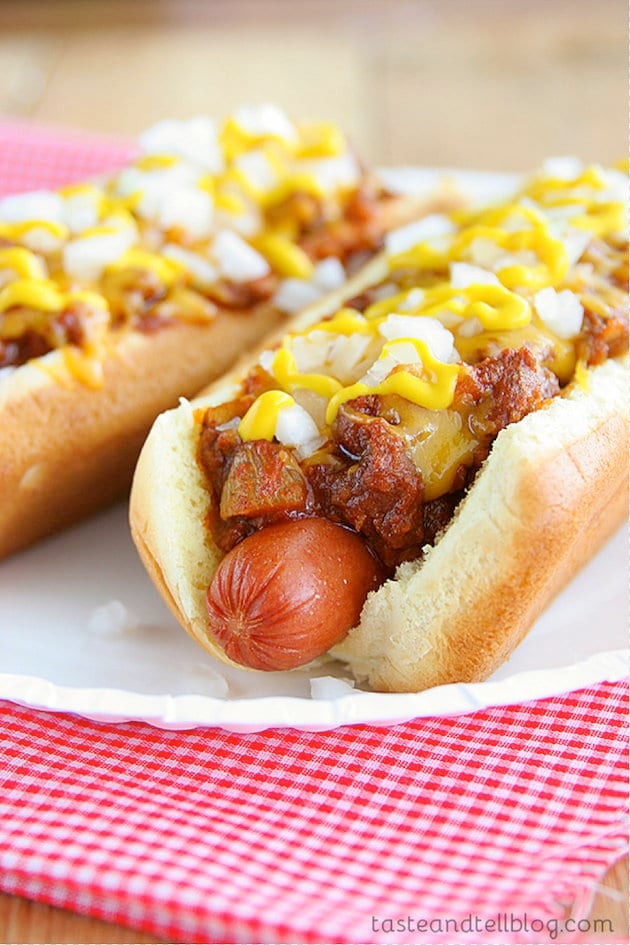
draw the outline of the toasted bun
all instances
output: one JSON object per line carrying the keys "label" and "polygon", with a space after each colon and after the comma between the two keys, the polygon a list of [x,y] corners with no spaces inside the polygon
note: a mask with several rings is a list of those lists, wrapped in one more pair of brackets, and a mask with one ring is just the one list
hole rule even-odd
{"label": "toasted bun", "polygon": [[[575,383],[546,407],[505,428],[496,439],[490,455],[450,525],[422,561],[402,564],[395,576],[367,598],[359,624],[331,653],[346,662],[357,679],[381,691],[414,691],[445,682],[483,680],[507,658],[548,603],[623,520],[627,505],[627,360],[615,360],[588,371],[588,391]],[[223,556],[204,525],[210,499],[196,457],[198,431],[192,409],[231,399],[250,362],[250,358],[198,399],[158,418],[141,454],[132,491],[130,518],[133,537],[148,571],[179,622],[201,646],[226,663],[230,662],[208,632],[205,601],[207,589]],[[346,288],[346,299],[379,280],[385,263],[379,257]],[[301,331],[337,307],[341,299],[334,298],[305,312],[291,327]]]}

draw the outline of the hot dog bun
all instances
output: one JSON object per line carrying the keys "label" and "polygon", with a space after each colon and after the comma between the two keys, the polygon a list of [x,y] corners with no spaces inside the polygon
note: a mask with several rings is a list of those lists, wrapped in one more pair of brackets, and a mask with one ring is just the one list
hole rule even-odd
{"label": "hot dog bun", "polygon": [[[304,238],[325,240],[310,262],[306,250],[262,226],[260,251],[228,229],[229,213],[215,205],[209,220],[224,212],[217,236],[200,217],[210,197],[200,182],[213,157],[211,124],[164,123],[144,136],[145,155],[110,179],[57,193],[45,192],[8,198],[0,204],[0,424],[4,436],[0,459],[0,558],[78,520],[126,493],[141,446],[155,417],[211,382],[288,316],[276,293],[241,305],[235,301],[257,279],[235,271],[245,265],[267,266],[269,277],[286,289],[291,273],[310,266],[317,272],[318,259],[337,264],[336,278],[343,280],[343,266],[354,257],[348,242],[364,226],[374,246],[382,233],[429,210],[434,197],[409,199],[387,195],[373,176],[361,170],[345,144],[325,127],[316,129],[327,147],[343,147],[339,159],[371,197],[350,219],[332,214],[333,224],[316,219],[313,234],[306,228]],[[68,364],[66,354],[83,356],[82,342],[59,340],[59,327],[47,354],[12,362],[11,348],[38,332],[52,333],[42,319],[56,317],[63,305],[111,311],[112,323],[100,339],[98,355],[88,358],[90,371],[96,359],[100,379],[91,384]],[[246,112],[241,121],[271,121],[275,133],[293,127],[278,111]],[[265,216],[256,204],[257,191],[239,194],[233,181],[226,199],[248,204],[250,214]],[[295,214],[313,212],[313,197],[291,190],[291,174],[277,184],[289,188],[282,200],[307,199]],[[225,130],[230,148],[249,147],[247,135],[228,123]],[[119,326],[130,306],[127,280],[136,280],[136,298],[129,325]],[[222,279],[221,291],[235,294],[229,305],[213,294],[212,271]],[[149,304],[144,309],[143,292],[158,299],[155,325]],[[446,186],[435,202],[449,205],[456,197]],[[300,291],[315,291],[305,276],[293,279]],[[120,240],[120,257],[112,261],[110,240]],[[220,261],[212,253],[220,236],[225,243]],[[342,198],[334,189],[320,199],[339,203]],[[218,169],[210,183],[220,189],[224,169]],[[148,327],[133,320],[149,315]],[[95,270],[93,254],[104,253]],[[167,187],[161,175],[175,175]],[[89,330],[92,310],[84,318]],[[91,226],[81,222],[92,215]]]}
{"label": "hot dog bun", "polygon": [[627,479],[628,426],[626,362],[611,361],[590,371],[590,391],[576,385],[567,395],[501,431],[485,464],[451,524],[421,562],[402,564],[395,579],[368,597],[358,626],[332,652],[349,664],[355,676],[378,690],[405,692],[425,689],[437,684],[485,679],[507,659],[545,607],[623,522],[628,510]]}
{"label": "hot dog bun", "polygon": [[[523,307],[527,294],[509,293],[491,273],[466,263],[452,274],[464,283],[447,288],[428,279],[418,297],[414,283],[403,282],[406,294],[369,296],[370,286],[381,288],[393,263],[381,256],[350,285],[346,298],[368,297],[367,316],[331,304],[326,313],[335,317],[335,328],[318,325],[327,307],[307,311],[292,323],[276,357],[263,356],[260,363],[285,390],[329,389],[326,427],[338,450],[314,461],[316,468],[336,471],[335,462],[350,464],[346,477],[355,475],[364,455],[359,439],[344,439],[332,430],[331,407],[366,396],[365,387],[382,398],[392,395],[391,377],[398,386],[393,396],[431,398],[428,402],[408,400],[426,410],[424,423],[436,423],[439,410],[448,410],[457,394],[444,390],[454,374],[466,384],[478,363],[482,372],[517,363],[522,354],[535,375],[523,373],[525,387],[540,383],[541,398],[519,413],[519,383],[500,372],[509,415],[466,488],[445,485],[460,496],[453,515],[421,552],[398,557],[393,575],[367,597],[358,624],[328,652],[348,665],[357,680],[381,691],[414,691],[443,683],[486,679],[511,654],[543,609],[622,522],[627,512],[628,416],[627,391],[628,356],[620,353],[593,356],[593,362],[577,361],[567,338],[590,358],[585,323],[591,324],[576,301],[580,292],[588,305],[591,282],[618,304],[621,294],[617,253],[623,253],[614,236],[608,283],[596,252],[605,252],[600,244],[583,255],[587,241],[582,240],[575,271],[563,255],[567,246],[554,244],[564,267],[565,289],[541,295],[529,303],[547,314],[547,300],[564,305],[576,328],[557,321],[557,345],[549,350],[547,322]],[[188,404],[159,417],[146,441],[136,472],[130,506],[131,531],[147,570],[180,623],[201,646],[225,662],[233,663],[213,634],[206,599],[212,613],[212,579],[225,556],[211,535],[215,517],[262,516],[258,505],[234,505],[234,492],[239,482],[248,501],[264,501],[264,493],[251,493],[247,478],[232,477],[227,505],[218,507],[210,470],[200,451],[201,423],[208,407],[233,401],[243,391],[242,382],[255,357]],[[410,307],[455,301],[447,316],[461,312],[468,276],[475,278],[469,295],[475,304],[484,299],[500,306],[508,298],[509,314],[490,306],[492,319],[528,318],[526,331],[538,331],[539,363],[535,358],[531,333],[519,349],[504,348],[495,359],[486,354],[468,363],[428,352],[426,373],[401,375],[413,361],[400,362],[384,378],[367,375],[371,385],[346,380],[347,388],[325,386],[309,360],[303,374],[283,374],[278,366],[296,340],[303,345],[306,329],[347,337],[356,330],[366,336],[383,318],[383,300],[394,306],[388,328],[400,326],[399,344],[410,344]],[[333,521],[352,524],[370,542],[374,535],[369,516],[380,512],[379,503],[352,507],[369,488],[386,497],[388,484],[416,473],[391,453],[392,462],[370,467],[353,493],[342,479],[339,494],[354,517],[340,520],[337,506],[331,505]],[[210,429],[231,430],[238,451],[217,456],[245,456],[247,446],[275,438],[282,456],[279,424],[270,435],[260,402],[269,392],[275,405],[286,403],[269,388],[237,413],[210,420]],[[278,563],[294,560],[295,547],[288,535],[273,546],[265,569],[253,562],[245,597],[253,597],[257,580],[261,589]],[[425,489],[445,481],[444,468],[426,464]],[[386,404],[392,426],[409,423],[399,401]],[[248,545],[260,532],[237,535],[235,546],[245,563]],[[501,220],[536,213],[525,202],[526,212],[511,203]],[[614,313],[605,325],[612,346],[612,329],[623,335],[622,323]],[[384,417],[371,402],[364,404],[363,422]],[[461,413],[464,424],[483,424],[489,414]],[[505,338],[502,321],[496,336],[488,331],[491,343]],[[438,249],[429,254],[431,275],[437,267]],[[525,225],[525,238],[534,242],[539,232]],[[419,376],[431,385],[428,393],[414,385]],[[334,593],[329,600],[331,613],[340,607]],[[461,342],[464,349],[474,333],[466,331]],[[259,463],[267,453],[261,449],[252,453]],[[514,229],[495,238],[509,242]],[[546,362],[565,378],[562,386]],[[429,327],[443,340],[442,326]],[[481,231],[486,240],[492,233],[488,225]],[[496,220],[500,212],[493,208],[488,219]],[[449,494],[432,492],[427,501]],[[466,456],[459,441],[456,456]],[[508,330],[523,331],[522,321]],[[421,259],[427,258],[427,247],[421,246]],[[313,514],[305,499],[304,515]],[[450,322],[457,333],[462,323]],[[473,309],[485,317],[488,309]]]}

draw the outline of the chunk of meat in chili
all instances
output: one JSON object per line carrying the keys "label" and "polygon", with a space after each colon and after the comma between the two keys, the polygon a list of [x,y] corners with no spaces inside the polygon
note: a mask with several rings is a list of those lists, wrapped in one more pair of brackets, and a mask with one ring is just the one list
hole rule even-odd
{"label": "chunk of meat in chili", "polygon": [[487,358],[473,366],[468,366],[460,372],[454,396],[453,408],[468,416],[468,424],[471,431],[479,441],[479,447],[475,454],[475,461],[478,466],[488,454],[491,442],[502,429],[538,409],[550,398],[558,394],[560,389],[557,377],[540,362],[544,352],[535,352],[527,347],[505,350],[495,357]]}
{"label": "chunk of meat in chili", "polygon": [[226,552],[244,538],[258,529],[274,522],[307,514],[311,500],[310,489],[296,459],[286,448],[279,444],[262,440],[243,442],[235,428],[219,429],[244,414],[254,399],[254,395],[246,395],[231,402],[208,410],[205,416],[198,449],[198,461],[205,475],[211,498],[208,516],[208,526],[217,545]]}
{"label": "chunk of meat in chili", "polygon": [[0,368],[21,366],[33,358],[40,357],[50,351],[52,346],[44,337],[32,330],[28,330],[19,339],[0,340]]}
{"label": "chunk of meat in chili", "polygon": [[0,340],[0,367],[15,366],[20,366],[35,358],[41,357],[51,351],[55,347],[61,347],[69,344],[81,347],[86,339],[81,319],[83,313],[79,305],[77,310],[69,310],[54,316],[49,323],[46,336],[32,329],[28,329],[18,338]]}
{"label": "chunk of meat in chili", "polygon": [[220,503],[220,516],[225,520],[240,516],[249,518],[305,509],[308,497],[308,486],[302,470],[292,453],[282,445],[264,439],[238,443],[233,454],[222,491]]}
{"label": "chunk of meat in chili", "polygon": [[577,353],[579,358],[583,359],[589,365],[599,365],[610,357],[617,357],[628,351],[629,331],[628,314],[620,310],[613,313],[610,318],[605,318],[585,307],[582,329],[582,334],[578,344]]}
{"label": "chunk of meat in chili", "polygon": [[233,454],[241,440],[235,426],[226,428],[227,425],[244,415],[255,399],[255,395],[247,394],[236,399],[207,409],[203,419],[202,428],[198,446],[197,459],[206,478],[211,492],[218,504]]}
{"label": "chunk of meat in chili", "polygon": [[321,219],[309,227],[308,231],[299,240],[301,246],[312,260],[321,260],[333,255],[339,258],[346,264],[350,257],[357,253],[374,251],[382,245],[383,239],[382,228],[378,222],[377,211],[379,205],[378,196],[372,189],[363,188],[354,192],[345,206],[343,216],[336,220]]}
{"label": "chunk of meat in chili", "polygon": [[225,308],[236,311],[242,310],[246,312],[254,306],[269,299],[277,289],[279,282],[279,278],[275,273],[270,273],[257,279],[248,282],[238,283],[222,280],[216,282],[205,290],[205,294],[213,301]]}
{"label": "chunk of meat in chili", "polygon": [[328,462],[314,462],[304,467],[317,504],[328,518],[348,525],[365,536],[385,564],[392,567],[414,550],[418,549],[423,539],[422,480],[402,441],[384,418],[370,415],[378,408],[379,397],[366,397],[357,399],[342,407],[333,425],[332,434],[339,455]]}

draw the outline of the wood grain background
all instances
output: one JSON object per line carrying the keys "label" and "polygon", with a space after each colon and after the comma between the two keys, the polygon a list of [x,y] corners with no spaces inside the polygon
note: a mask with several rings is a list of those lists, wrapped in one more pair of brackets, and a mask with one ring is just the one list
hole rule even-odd
{"label": "wood grain background", "polygon": [[[627,154],[627,3],[621,0],[259,0],[0,0],[0,114],[130,136],[162,116],[185,117],[205,112],[222,116],[239,102],[274,100],[297,116],[331,119],[343,124],[369,162],[527,170],[548,155],[571,154],[606,162]],[[0,940],[6,943],[107,943],[155,941],[148,936],[10,896],[0,895]],[[593,906],[592,918],[611,919],[615,934],[590,940],[628,942],[627,861],[610,871]]]}

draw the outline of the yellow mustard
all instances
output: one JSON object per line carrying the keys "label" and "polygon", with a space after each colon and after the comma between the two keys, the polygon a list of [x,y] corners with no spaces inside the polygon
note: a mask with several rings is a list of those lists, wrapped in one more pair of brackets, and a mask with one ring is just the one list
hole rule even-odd
{"label": "yellow mustard", "polygon": [[8,247],[10,248],[0,249],[0,270],[9,270],[14,272],[19,279],[24,280],[40,280],[46,278],[46,273],[42,262],[39,257],[29,250],[22,247]]}
{"label": "yellow mustard", "polygon": [[386,358],[393,346],[403,343],[412,344],[420,357],[420,366],[425,376],[419,376],[401,367],[393,372],[379,384],[372,386],[360,382],[342,389],[330,399],[326,414],[326,424],[332,424],[342,403],[357,397],[370,394],[397,394],[414,404],[434,410],[445,409],[452,403],[459,372],[459,365],[441,362],[435,358],[427,344],[421,340],[410,338],[400,338],[385,344],[378,360]]}
{"label": "yellow mustard", "polygon": [[238,427],[238,433],[243,440],[251,440],[264,439],[269,441],[273,440],[279,415],[282,410],[295,404],[294,399],[284,391],[276,390],[270,390],[261,394],[251,406],[242,419]]}
{"label": "yellow mustard", "polygon": [[253,241],[255,246],[268,261],[272,268],[281,276],[308,279],[312,276],[314,268],[313,264],[306,253],[294,242],[285,236],[270,232],[264,234]]}

